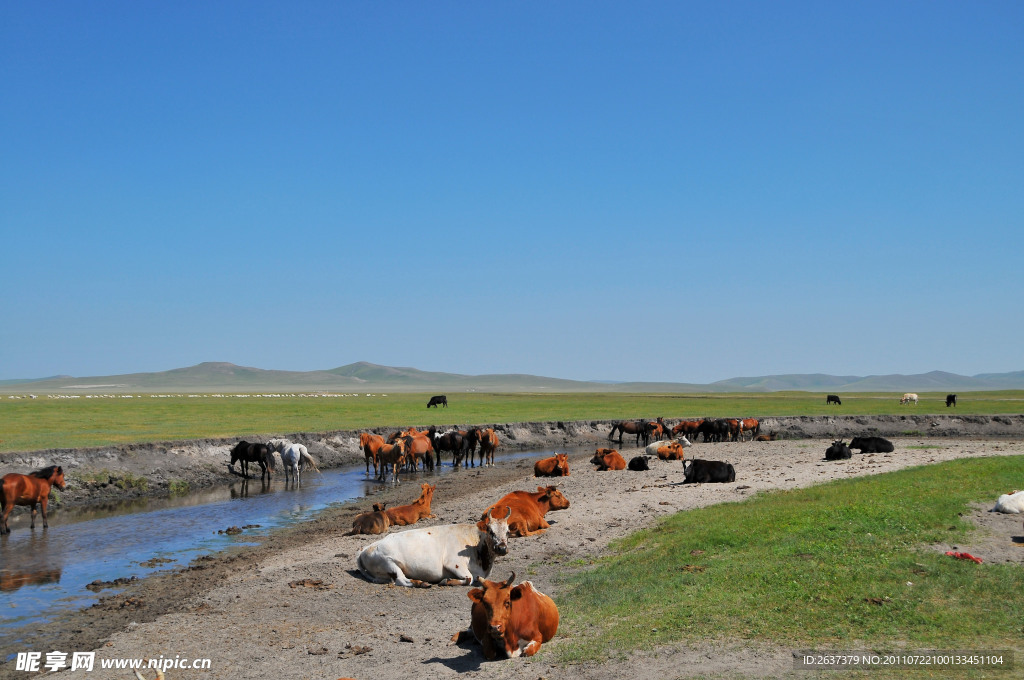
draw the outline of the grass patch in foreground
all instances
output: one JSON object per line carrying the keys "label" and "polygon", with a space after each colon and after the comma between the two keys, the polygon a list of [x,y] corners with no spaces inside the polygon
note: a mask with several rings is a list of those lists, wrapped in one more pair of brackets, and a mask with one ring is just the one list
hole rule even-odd
{"label": "grass patch in foreground", "polygon": [[995,498],[1006,489],[1018,487],[1024,459],[1020,456],[954,461],[858,479],[837,481],[801,490],[763,493],[745,502],[727,503],[675,514],[651,528],[612,544],[614,554],[601,560],[594,569],[565,576],[558,599],[564,640],[557,652],[562,661],[590,660],[671,642],[746,639],[788,645],[850,648],[854,641],[863,645],[905,644],[918,649],[1019,649],[1024,619],[1024,569],[1015,565],[982,565],[956,560],[921,547],[930,543],[964,540],[970,526],[958,516],[973,501]]}

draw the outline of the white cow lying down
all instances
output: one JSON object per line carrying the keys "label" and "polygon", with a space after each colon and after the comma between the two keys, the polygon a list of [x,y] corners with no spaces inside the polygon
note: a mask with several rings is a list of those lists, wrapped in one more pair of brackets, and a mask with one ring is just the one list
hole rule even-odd
{"label": "white cow lying down", "polygon": [[674,440],[665,440],[654,442],[649,445],[645,448],[645,453],[648,455],[656,456],[659,448],[666,447],[677,441],[684,449],[693,445],[691,443],[684,435]]}
{"label": "white cow lying down", "polygon": [[507,555],[509,508],[505,518],[495,518],[488,512],[486,531],[481,531],[476,524],[460,524],[414,529],[390,535],[363,548],[356,556],[356,567],[370,581],[376,583],[395,583],[402,587],[421,586],[427,584],[464,585],[479,584],[490,573],[495,555]]}
{"label": "white cow lying down", "polygon": [[1010,494],[1004,494],[999,497],[993,511],[997,512],[1015,514],[1024,513],[1024,491],[1015,491]]}

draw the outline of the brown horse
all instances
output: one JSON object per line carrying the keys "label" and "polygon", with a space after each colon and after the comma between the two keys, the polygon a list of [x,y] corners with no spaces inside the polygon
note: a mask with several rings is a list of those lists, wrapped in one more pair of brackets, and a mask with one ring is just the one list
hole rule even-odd
{"label": "brown horse", "polygon": [[25,475],[18,473],[9,473],[0,480],[0,529],[0,535],[10,533],[8,518],[15,505],[26,505],[31,507],[31,521],[30,528],[34,529],[37,503],[41,508],[44,528],[48,528],[47,517],[47,506],[51,485],[63,491],[65,487],[64,473],[61,466],[52,466]]}
{"label": "brown horse", "polygon": [[406,457],[406,465],[410,467],[412,471],[416,471],[421,461],[423,471],[429,470],[433,471],[434,467],[434,449],[430,438],[424,433],[419,433],[412,435],[403,435],[400,440],[404,442],[404,450]]}
{"label": "brown horse", "polygon": [[644,426],[642,422],[632,421],[621,421],[614,424],[607,438],[612,440],[617,431],[619,435],[619,443],[622,443],[624,434],[632,434],[636,435],[636,445],[638,446],[644,431]]}
{"label": "brown horse", "polygon": [[485,465],[485,460],[490,466],[494,466],[494,457],[495,451],[499,444],[499,439],[492,428],[488,428],[481,431],[480,438],[480,452],[481,466]]}
{"label": "brown horse", "polygon": [[383,438],[379,435],[364,432],[360,434],[360,446],[364,452],[366,465],[366,473],[368,477],[370,461],[372,461],[374,469],[375,477],[378,473],[378,453],[381,447],[385,443]]}

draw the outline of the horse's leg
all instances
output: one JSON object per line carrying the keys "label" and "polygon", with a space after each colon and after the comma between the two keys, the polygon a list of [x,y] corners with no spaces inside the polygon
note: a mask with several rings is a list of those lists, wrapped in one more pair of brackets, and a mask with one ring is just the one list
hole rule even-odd
{"label": "horse's leg", "polygon": [[30,529],[34,529],[35,518],[37,511],[37,503],[33,502],[31,505],[31,516]]}
{"label": "horse's leg", "polygon": [[[8,517],[13,509],[14,503],[12,502],[8,505],[3,505],[0,514],[0,535],[9,534],[10,530],[8,523]],[[2,493],[1,489],[0,493]]]}
{"label": "horse's leg", "polygon": [[43,527],[44,529],[48,528],[47,516],[48,498],[49,497],[45,496],[40,501],[41,512],[43,523]]}

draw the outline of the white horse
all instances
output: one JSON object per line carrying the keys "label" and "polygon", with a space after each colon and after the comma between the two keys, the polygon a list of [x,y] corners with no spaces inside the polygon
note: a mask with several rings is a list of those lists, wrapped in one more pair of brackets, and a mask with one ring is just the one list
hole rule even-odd
{"label": "white horse", "polygon": [[268,441],[267,445],[270,451],[280,453],[287,483],[290,470],[293,472],[295,481],[300,481],[300,470],[302,466],[309,465],[316,471],[320,472],[305,445],[293,443],[286,440],[274,440]]}

